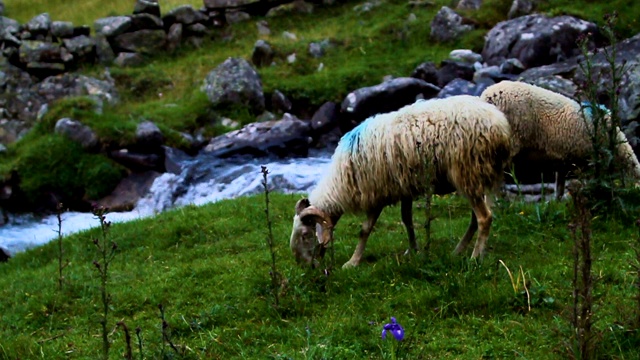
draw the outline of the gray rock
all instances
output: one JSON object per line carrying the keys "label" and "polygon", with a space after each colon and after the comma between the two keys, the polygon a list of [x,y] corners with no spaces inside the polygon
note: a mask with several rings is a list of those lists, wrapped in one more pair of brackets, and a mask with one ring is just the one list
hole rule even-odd
{"label": "gray rock", "polygon": [[437,73],[437,85],[441,88],[443,87],[451,81],[458,78],[464,80],[471,81],[475,72],[475,69],[472,65],[448,60],[442,61]]}
{"label": "gray rock", "polygon": [[99,63],[104,65],[108,65],[112,64],[116,56],[109,42],[104,34],[97,34],[94,38],[95,43],[96,47],[96,56]]}
{"label": "gray rock", "polygon": [[319,42],[313,42],[309,43],[309,49],[308,47],[309,54],[315,58],[319,58],[324,56],[326,51],[331,45],[330,40],[326,39]]}
{"label": "gray rock", "polygon": [[183,35],[183,24],[179,23],[173,23],[170,27],[167,33],[166,44],[167,51],[173,53],[178,47],[182,41]]}
{"label": "gray rock", "polygon": [[112,212],[131,211],[135,206],[138,200],[147,195],[154,181],[162,173],[152,170],[148,170],[141,172],[134,172],[125,178],[121,180],[111,194],[97,201],[97,205],[105,208]]}
{"label": "gray rock", "polygon": [[[638,118],[640,111],[640,98],[638,94],[640,87],[640,60],[640,33],[616,44],[616,59],[615,66],[619,67],[625,64],[626,70],[623,74],[619,98],[619,117],[624,123]],[[538,79],[557,75],[578,85],[586,82],[586,77],[581,67],[586,59],[581,55],[561,62],[529,69],[519,75],[522,80],[533,83]],[[597,88],[598,97],[602,99],[605,106],[612,108],[608,101],[607,90],[612,81],[610,74],[610,66],[604,51],[600,51],[590,58],[593,71],[591,82],[595,79],[595,84]],[[611,53],[612,49],[608,47],[606,52]]]}
{"label": "gray rock", "polygon": [[477,83],[480,79],[487,78],[495,80],[501,78],[502,74],[499,66],[488,66],[490,67],[485,67],[478,70],[474,73],[473,78],[473,82]]}
{"label": "gray rock", "polygon": [[25,29],[30,32],[34,36],[40,34],[46,34],[50,31],[52,23],[50,15],[47,13],[44,13],[34,16],[30,21],[25,24]]}
{"label": "gray rock", "polygon": [[443,87],[437,97],[440,98],[444,98],[452,96],[463,95],[467,95],[478,96],[490,85],[496,83],[488,79],[484,79],[478,84],[471,82],[467,80],[457,78],[453,80]]}
{"label": "gray rock", "polygon": [[282,120],[251,123],[242,128],[214,138],[208,144],[203,151],[222,158],[238,155],[246,155],[261,156],[274,155],[282,157],[294,155],[299,156],[306,156],[312,140],[309,134],[311,128],[309,122],[298,119],[286,113]]}
{"label": "gray rock", "polygon": [[227,11],[225,14],[225,18],[227,23],[230,24],[234,24],[250,20],[251,19],[251,15],[246,12],[242,11]]}
{"label": "gray rock", "polygon": [[257,67],[269,66],[272,62],[274,57],[274,52],[271,47],[269,43],[264,40],[258,40],[255,44],[251,59],[253,64]]}
{"label": "gray rock", "polygon": [[196,23],[186,26],[185,30],[185,34],[189,36],[199,36],[201,37],[206,35],[210,32],[208,28],[204,25],[200,23]]}
{"label": "gray rock", "polygon": [[438,84],[438,70],[436,66],[433,62],[426,62],[417,66],[412,72],[411,77],[415,78],[420,79],[434,85]]}
{"label": "gray rock", "polygon": [[132,32],[127,32],[119,35],[113,38],[113,46],[116,51],[131,52],[139,53],[145,55],[162,53],[166,44],[166,35],[164,30],[139,30]]}
{"label": "gray rock", "polygon": [[161,15],[160,6],[157,0],[136,0],[136,4],[134,6],[133,14],[149,14],[159,18]]}
{"label": "gray rock", "polygon": [[358,89],[348,94],[343,101],[341,105],[341,110],[340,129],[345,133],[367,118],[376,114],[390,112],[398,109],[406,105],[413,103],[420,98],[428,99],[436,96],[441,89],[434,85],[419,79],[408,77],[403,77],[390,80],[377,85]]}
{"label": "gray rock", "polygon": [[144,121],[137,125],[135,136],[136,142],[136,146],[146,151],[143,152],[154,152],[164,144],[164,136],[162,132],[156,124],[150,121]]}
{"label": "gray rock", "polygon": [[52,70],[52,74],[54,74],[65,70],[65,64],[70,62],[73,60],[73,56],[66,48],[62,47],[58,44],[40,41],[24,40],[19,49],[19,59],[21,63],[26,64],[28,69],[37,70]]}
{"label": "gray rock", "polygon": [[151,14],[145,13],[136,14],[131,16],[131,20],[132,24],[128,32],[142,30],[147,30],[151,29],[152,30],[163,29],[163,22],[160,17]]}
{"label": "gray rock", "polygon": [[95,20],[94,25],[94,29],[97,34],[102,34],[107,37],[111,37],[119,35],[129,30],[132,24],[131,17],[127,16],[115,16],[111,17],[108,17]]}
{"label": "gray rock", "polygon": [[82,36],[75,37],[63,40],[64,45],[71,53],[77,61],[85,61],[91,63],[95,60],[96,43],[94,38],[82,35]]}
{"label": "gray rock", "polygon": [[431,30],[430,37],[439,42],[448,42],[457,39],[460,35],[473,29],[473,26],[464,23],[464,18],[448,7],[443,6],[434,17],[431,23]]}
{"label": "gray rock", "polygon": [[137,53],[127,52],[120,52],[114,60],[113,63],[120,67],[133,67],[138,66],[144,64],[144,60],[143,56]]}
{"label": "gray rock", "polygon": [[263,36],[267,36],[271,34],[271,30],[270,29],[267,21],[265,20],[259,20],[261,21],[257,21],[256,24],[258,30],[258,34]]}
{"label": "gray rock", "polygon": [[64,21],[53,21],[51,24],[51,34],[56,37],[61,38],[68,38],[73,36],[74,32],[74,26],[72,22]]}
{"label": "gray rock", "polygon": [[477,62],[482,62],[482,55],[476,53],[471,50],[467,49],[458,49],[450,51],[449,58],[454,61],[461,62],[469,64],[473,64]]}
{"label": "gray rock", "polygon": [[340,106],[334,102],[326,102],[315,112],[311,119],[311,126],[314,131],[314,137],[320,134],[325,133],[337,127],[339,118],[340,110]]}
{"label": "gray rock", "polygon": [[[14,36],[20,32],[21,27],[20,23],[16,20],[7,17],[1,16],[0,17],[0,35],[5,36],[12,35]],[[6,35],[3,34],[8,34]]]}
{"label": "gray rock", "polygon": [[595,24],[570,16],[561,16],[550,18],[543,15],[536,14],[505,21],[499,23],[487,33],[485,44],[482,53],[484,59],[488,65],[499,65],[508,58],[517,58],[527,68],[551,64],[580,54],[576,42],[580,35],[589,33],[598,34],[598,29]]}
{"label": "gray rock", "polygon": [[57,121],[55,126],[54,131],[57,134],[63,135],[73,141],[81,145],[84,150],[95,150],[99,143],[98,138],[91,128],[78,121],[67,118],[62,118]]}
{"label": "gray rock", "polygon": [[255,114],[263,113],[265,106],[265,101],[260,78],[258,74],[245,59],[238,58],[228,58],[207,75],[203,88],[212,104],[216,106],[227,104],[238,104],[248,106],[251,111]]}
{"label": "gray rock", "polygon": [[192,24],[198,22],[206,22],[207,18],[203,13],[194,9],[192,5],[182,5],[176,7],[171,10],[163,17],[163,21],[168,24],[172,24],[178,22],[187,25]]}
{"label": "gray rock", "polygon": [[514,18],[531,14],[535,10],[536,0],[513,0],[513,2],[508,13],[508,19],[512,19]]}
{"label": "gray rock", "polygon": [[573,81],[563,78],[559,76],[552,76],[545,76],[534,79],[532,79],[529,83],[564,95],[570,98],[576,98],[576,96],[578,89],[576,85]]}
{"label": "gray rock", "polygon": [[271,102],[271,107],[272,111],[280,113],[284,113],[290,111],[292,107],[292,103],[283,93],[278,90],[275,90],[272,95]]}
{"label": "gray rock", "polygon": [[500,71],[505,74],[518,74],[522,73],[525,69],[524,65],[517,59],[513,58],[509,58],[511,59],[507,59],[502,63],[500,65]]}
{"label": "gray rock", "polygon": [[455,9],[466,10],[479,10],[482,4],[482,0],[460,0],[457,5]]}

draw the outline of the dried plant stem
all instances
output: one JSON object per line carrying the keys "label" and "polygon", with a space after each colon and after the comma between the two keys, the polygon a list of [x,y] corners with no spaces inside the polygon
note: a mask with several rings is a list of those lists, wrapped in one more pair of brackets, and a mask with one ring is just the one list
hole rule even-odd
{"label": "dried plant stem", "polygon": [[269,207],[270,204],[269,197],[268,176],[269,172],[266,166],[261,166],[261,170],[263,177],[262,184],[264,188],[265,200],[265,213],[268,231],[267,236],[267,242],[271,256],[271,268],[270,272],[272,293],[274,298],[274,304],[276,308],[279,307],[279,273],[277,272],[276,259],[276,253],[272,229],[272,223],[270,218]]}

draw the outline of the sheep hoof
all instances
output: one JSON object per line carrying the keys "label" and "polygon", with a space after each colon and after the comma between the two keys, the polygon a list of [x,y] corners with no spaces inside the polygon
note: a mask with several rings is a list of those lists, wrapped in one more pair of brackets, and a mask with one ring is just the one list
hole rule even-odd
{"label": "sheep hoof", "polygon": [[358,265],[356,264],[355,264],[350,261],[349,261],[344,264],[343,263],[342,269],[347,269],[354,268]]}

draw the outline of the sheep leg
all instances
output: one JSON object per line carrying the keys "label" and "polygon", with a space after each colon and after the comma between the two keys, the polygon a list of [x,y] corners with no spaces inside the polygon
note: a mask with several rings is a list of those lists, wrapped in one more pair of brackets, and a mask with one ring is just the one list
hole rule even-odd
{"label": "sheep leg", "polygon": [[457,245],[454,251],[454,254],[459,254],[466,249],[478,228],[478,223],[476,215],[472,209],[471,215],[471,219],[470,223],[466,232],[460,241]]}
{"label": "sheep leg", "polygon": [[382,211],[382,208],[377,208],[368,212],[366,220],[362,223],[362,227],[360,233],[359,242],[350,260],[343,265],[343,269],[344,268],[354,267],[358,265],[361,259],[365,249],[368,238],[380,215]]}
{"label": "sheep leg", "polygon": [[473,203],[473,210],[476,216],[479,230],[478,231],[478,235],[471,258],[476,258],[483,256],[487,240],[488,239],[492,222],[492,213],[487,204],[484,200],[480,199],[476,199]]}
{"label": "sheep leg", "polygon": [[413,203],[413,198],[403,198],[401,201],[401,212],[402,220],[406,228],[408,235],[409,243],[409,247],[405,253],[406,255],[412,251],[417,252],[418,248],[416,241],[415,233],[413,225],[412,209]]}
{"label": "sheep leg", "polygon": [[564,194],[565,190],[565,183],[566,179],[565,172],[563,171],[558,171],[556,174],[556,200],[560,201],[562,198]]}

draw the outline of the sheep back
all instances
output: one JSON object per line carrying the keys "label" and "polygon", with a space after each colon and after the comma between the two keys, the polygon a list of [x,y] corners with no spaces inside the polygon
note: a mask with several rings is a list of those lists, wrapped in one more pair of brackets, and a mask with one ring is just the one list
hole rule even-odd
{"label": "sheep back", "polygon": [[480,98],[498,107],[506,116],[510,124],[515,137],[514,152],[526,151],[537,154],[543,160],[572,161],[586,158],[592,146],[589,133],[589,122],[583,118],[581,104],[565,96],[543,88],[523,82],[511,81],[502,81],[485,89]]}
{"label": "sheep back", "polygon": [[427,169],[435,171],[436,183],[447,183],[467,197],[483,195],[496,189],[502,182],[504,169],[511,157],[511,131],[504,114],[495,107],[473,96],[461,95],[447,98],[416,102],[393,112],[377,115],[366,120],[342,137],[332,157],[332,162],[326,174],[311,193],[309,199],[312,204],[332,214],[341,214],[347,212],[363,212],[395,203],[404,197],[414,197],[426,191]]}

